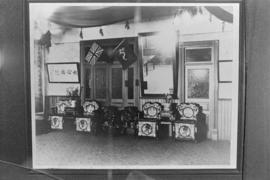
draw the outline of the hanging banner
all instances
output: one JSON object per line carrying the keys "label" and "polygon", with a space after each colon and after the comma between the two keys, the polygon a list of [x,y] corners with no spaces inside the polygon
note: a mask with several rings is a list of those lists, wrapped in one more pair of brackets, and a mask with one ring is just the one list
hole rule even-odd
{"label": "hanging banner", "polygon": [[132,48],[129,44],[127,40],[123,39],[115,49],[115,59],[119,61],[122,65],[123,69],[126,69],[131,65],[137,60],[137,57]]}
{"label": "hanging banner", "polygon": [[91,64],[94,65],[102,54],[104,50],[104,49],[99,46],[95,41],[91,46],[91,47],[88,52],[85,58],[86,61]]}

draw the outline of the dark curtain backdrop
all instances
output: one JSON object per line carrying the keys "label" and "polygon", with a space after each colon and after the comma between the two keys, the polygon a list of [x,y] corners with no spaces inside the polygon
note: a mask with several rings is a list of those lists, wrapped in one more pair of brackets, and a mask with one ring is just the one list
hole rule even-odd
{"label": "dark curtain backdrop", "polygon": [[[246,50],[247,70],[247,86],[246,117],[244,165],[244,180],[269,180],[270,148],[270,87],[270,21],[269,0],[247,0],[247,22],[246,26],[247,34]],[[26,42],[23,41],[24,35],[23,0],[0,0],[0,42],[2,63],[0,71],[0,159],[18,163],[19,164],[25,164],[26,158],[28,141],[30,133],[26,129],[30,120],[26,110],[28,102],[27,97],[29,90],[27,86],[27,75],[24,50]],[[222,175],[218,176],[212,175],[192,175],[194,176],[184,175],[180,176],[174,175],[165,175],[161,177],[150,175],[158,179],[184,179],[195,180],[193,179],[208,180],[215,179],[222,180],[228,179],[232,180],[235,179],[239,180],[242,178],[237,175]],[[108,179],[109,175],[102,176],[102,175],[89,176],[85,175],[61,175],[66,179]],[[125,179],[126,175],[113,177],[113,179]],[[0,175],[6,170],[0,167]]]}
{"label": "dark curtain backdrop", "polygon": [[245,159],[244,176],[245,180],[257,180],[264,179],[262,180],[270,179],[270,110],[270,44],[270,13],[269,9],[270,5],[270,0],[247,0],[247,22],[246,26],[247,32],[246,50],[247,68],[247,87],[246,126]]}
{"label": "dark curtain backdrop", "polygon": [[25,80],[26,73],[25,70],[24,47],[23,41],[24,37],[23,20],[23,0],[18,0],[12,1],[0,0],[0,30],[1,58],[2,64],[0,68],[0,159],[13,162],[24,163],[26,155],[27,133],[26,128],[27,122],[31,120],[26,118],[26,96],[27,88]]}

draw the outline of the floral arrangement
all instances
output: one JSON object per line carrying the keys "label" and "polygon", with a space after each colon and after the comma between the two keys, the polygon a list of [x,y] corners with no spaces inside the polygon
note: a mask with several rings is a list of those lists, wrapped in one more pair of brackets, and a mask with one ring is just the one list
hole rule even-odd
{"label": "floral arrangement", "polygon": [[165,94],[165,103],[172,103],[172,101],[173,99],[171,94]]}
{"label": "floral arrangement", "polygon": [[79,91],[78,87],[69,87],[66,89],[67,95],[67,96],[74,97],[75,96],[79,96]]}

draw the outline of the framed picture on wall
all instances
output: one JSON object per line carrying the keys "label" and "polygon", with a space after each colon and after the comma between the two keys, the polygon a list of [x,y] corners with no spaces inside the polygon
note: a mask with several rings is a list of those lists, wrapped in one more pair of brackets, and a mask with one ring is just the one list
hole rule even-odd
{"label": "framed picture on wall", "polygon": [[218,81],[221,83],[232,83],[233,77],[233,60],[222,60],[224,61],[219,61],[218,64]]}
{"label": "framed picture on wall", "polygon": [[79,67],[78,63],[47,63],[47,67],[48,73],[49,83],[79,83]]}
{"label": "framed picture on wall", "polygon": [[[83,94],[87,86],[94,90],[94,94],[99,95],[102,100],[97,116],[89,118],[97,118],[97,125],[91,120],[91,131],[86,136],[83,131],[78,132],[74,127],[74,117],[69,121],[64,118],[63,128],[67,130],[38,135],[35,132],[37,116],[35,110],[34,91],[31,95],[32,121],[32,164],[34,169],[50,170],[53,174],[59,171],[90,174],[99,172],[103,175],[112,170],[114,173],[123,175],[135,170],[161,174],[205,174],[209,175],[218,174],[241,175],[242,171],[243,135],[243,120],[245,85],[243,81],[245,72],[242,43],[242,1],[235,1],[223,3],[207,3],[203,2],[183,3],[178,2],[168,3],[161,0],[156,1],[160,3],[149,2],[145,3],[133,3],[127,2],[115,3],[101,2],[97,3],[87,2],[80,3],[72,2],[61,3],[45,2],[28,3],[29,24],[30,60],[32,68],[34,62],[33,43],[47,33],[51,33],[48,53],[48,57],[60,57],[49,53],[58,53],[54,49],[56,45],[66,53],[64,57],[69,57],[69,53],[80,55],[80,63],[51,63],[52,59],[44,60],[47,67],[49,82],[43,84],[47,94],[61,95],[69,86],[57,86],[61,83],[68,83]],[[111,41],[134,36],[134,49],[137,59],[132,65],[133,70],[123,69],[119,61],[115,60],[110,60],[92,64],[85,62],[85,42]],[[188,141],[172,141],[175,130],[175,121],[180,121],[176,107],[182,103],[193,103],[197,105],[200,112],[190,132],[195,133],[198,124],[203,124],[205,131],[205,139],[199,143],[192,143]],[[164,134],[165,139],[155,140],[136,137],[138,130],[136,126],[142,116],[137,116],[142,112],[142,104],[155,102],[167,105],[173,117],[166,120],[159,116],[148,121],[160,121],[160,128],[156,128],[158,134]],[[128,88],[123,80],[132,75],[130,85],[135,89],[137,99],[128,97]],[[116,48],[123,56],[127,55],[124,48],[115,46],[111,52],[113,56]],[[219,62],[219,59],[225,59],[222,55],[231,56],[233,60],[229,62]],[[31,70],[31,88],[35,87],[36,78]],[[87,118],[79,111],[83,108],[78,105],[78,112],[75,118]],[[172,102],[165,102],[165,94],[172,95]],[[87,51],[95,52],[98,48],[89,47]],[[125,110],[130,110],[128,116],[121,114]],[[66,44],[75,48],[65,49]],[[230,86],[223,86],[227,82],[231,82]],[[111,121],[110,117],[116,117],[116,121]],[[81,101],[87,101],[82,94]],[[194,113],[188,108],[186,113]],[[189,133],[189,124],[185,129]],[[115,126],[117,120],[122,121]],[[44,24],[51,24],[47,28]],[[88,68],[90,72],[83,72]],[[126,102],[121,100],[126,97]],[[131,104],[136,107],[130,108]],[[39,34],[41,30],[45,33]]]}

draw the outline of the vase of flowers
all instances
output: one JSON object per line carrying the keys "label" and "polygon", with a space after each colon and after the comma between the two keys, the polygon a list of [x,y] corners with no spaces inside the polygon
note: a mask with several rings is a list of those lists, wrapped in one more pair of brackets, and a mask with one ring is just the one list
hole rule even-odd
{"label": "vase of flowers", "polygon": [[69,97],[68,104],[69,102],[69,107],[74,108],[77,106],[77,98],[79,95],[79,91],[78,87],[69,87],[66,89],[67,97]]}
{"label": "vase of flowers", "polygon": [[165,103],[163,104],[164,110],[165,111],[170,111],[171,110],[172,96],[171,94],[165,94]]}

